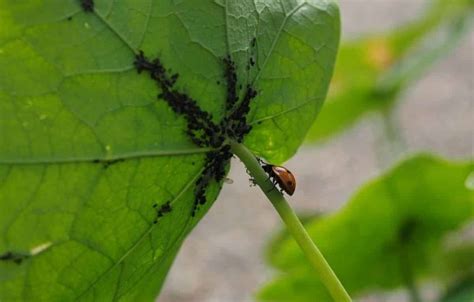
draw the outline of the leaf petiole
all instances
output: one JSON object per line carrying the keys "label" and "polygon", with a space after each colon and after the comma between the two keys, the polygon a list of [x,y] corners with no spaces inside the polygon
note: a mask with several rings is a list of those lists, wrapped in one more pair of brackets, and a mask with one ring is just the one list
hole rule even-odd
{"label": "leaf petiole", "polygon": [[243,145],[236,142],[231,142],[231,150],[244,164],[248,170],[250,175],[254,178],[255,182],[263,191],[277,211],[290,233],[298,244],[303,252],[317,272],[320,279],[336,302],[347,302],[352,301],[349,295],[320,251],[311,239],[297,216],[284,197],[274,186],[265,172],[257,160],[254,154]]}

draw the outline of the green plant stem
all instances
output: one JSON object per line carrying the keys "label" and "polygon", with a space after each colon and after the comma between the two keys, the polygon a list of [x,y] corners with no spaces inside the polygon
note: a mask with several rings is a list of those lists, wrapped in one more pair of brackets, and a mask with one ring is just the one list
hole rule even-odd
{"label": "green plant stem", "polygon": [[405,155],[407,147],[404,139],[400,133],[400,130],[394,116],[395,104],[394,102],[381,111],[381,130],[378,136],[376,146],[376,155],[378,163],[378,167],[383,170],[391,166],[393,162],[399,160]]}
{"label": "green plant stem", "polygon": [[413,279],[410,279],[411,282],[406,284],[408,288],[408,290],[410,297],[410,301],[413,302],[422,302],[418,289]]}
{"label": "green plant stem", "polygon": [[411,302],[422,302],[421,296],[418,288],[415,281],[412,267],[412,263],[410,259],[410,255],[406,251],[402,243],[400,249],[400,265],[402,276],[404,280],[405,285],[407,288],[410,299]]}
{"label": "green plant stem", "polygon": [[256,184],[260,187],[271,202],[286,225],[288,230],[300,247],[318,274],[320,279],[336,302],[345,302],[352,301],[349,295],[329,265],[320,251],[311,239],[297,216],[281,193],[276,189],[263,169],[253,153],[248,150],[244,145],[235,142],[231,142],[232,151],[244,164],[247,168],[250,174],[254,179]]}

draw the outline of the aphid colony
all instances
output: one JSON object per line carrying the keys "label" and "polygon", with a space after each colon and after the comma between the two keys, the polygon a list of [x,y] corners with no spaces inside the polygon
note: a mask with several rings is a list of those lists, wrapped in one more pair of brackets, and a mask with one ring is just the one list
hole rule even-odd
{"label": "aphid colony", "polygon": [[[250,102],[258,93],[248,84],[243,97],[240,103],[237,91],[237,76],[235,64],[228,55],[223,59],[224,69],[224,75],[227,85],[226,114],[219,124],[214,123],[210,114],[204,111],[198,106],[196,101],[187,95],[176,90],[174,86],[178,78],[178,74],[168,75],[167,71],[158,58],[151,61],[147,59],[141,50],[135,57],[134,65],[138,73],[145,71],[149,72],[151,77],[157,84],[161,90],[158,99],[164,100],[172,109],[176,113],[184,116],[187,122],[186,133],[195,144],[201,147],[211,147],[217,149],[207,153],[204,170],[195,183],[195,199],[191,215],[195,216],[198,207],[206,202],[206,189],[212,179],[219,182],[225,177],[225,169],[232,155],[229,145],[224,143],[227,138],[242,142],[243,138],[251,129],[246,120],[246,116],[250,109]],[[293,174],[284,167],[272,165],[258,159],[274,185],[279,185],[281,191],[290,195],[294,194],[296,183]],[[19,264],[30,256],[21,253],[7,252],[0,255],[0,261],[10,261]],[[159,207],[157,203],[153,205],[156,211],[155,224],[159,218],[172,211],[171,202],[167,201]],[[124,160],[120,159],[107,160],[95,159],[93,163],[102,164],[105,170],[111,165]],[[83,11],[92,12],[94,8],[94,0],[80,0]],[[250,57],[247,68],[256,64],[254,58]],[[252,38],[251,46],[255,48],[256,40]]]}
{"label": "aphid colony", "polygon": [[246,86],[242,99],[239,100],[237,85],[237,77],[235,64],[228,55],[223,60],[224,72],[227,88],[227,93],[225,106],[226,114],[218,124],[212,121],[212,115],[198,107],[198,102],[186,94],[179,91],[174,87],[179,77],[178,73],[170,75],[158,57],[150,61],[141,50],[135,57],[134,65],[138,73],[145,71],[149,73],[151,78],[155,81],[160,89],[159,100],[164,100],[176,114],[182,115],[188,124],[185,131],[193,143],[201,147],[210,147],[216,149],[207,153],[203,172],[196,181],[194,190],[195,198],[191,215],[195,216],[197,209],[206,202],[206,189],[211,181],[221,182],[225,175],[225,170],[229,163],[231,156],[230,147],[225,141],[230,139],[241,142],[246,134],[252,129],[247,123],[246,116],[250,109],[250,102],[258,94],[250,85]]}
{"label": "aphid colony", "polygon": [[[246,134],[251,130],[251,126],[247,124],[246,116],[250,109],[250,101],[257,96],[256,90],[250,85],[246,85],[243,97],[239,103],[239,96],[237,87],[238,81],[236,67],[230,56],[226,56],[223,60],[224,70],[224,77],[226,81],[227,93],[225,106],[226,114],[218,124],[213,122],[211,114],[201,109],[195,100],[175,88],[175,84],[178,79],[179,74],[168,74],[168,70],[164,67],[159,58],[150,60],[144,55],[143,51],[139,51],[134,60],[134,65],[138,73],[145,71],[149,73],[151,78],[156,82],[161,91],[157,98],[165,101],[175,113],[184,116],[187,122],[186,133],[193,143],[201,147],[211,147],[216,150],[207,153],[203,172],[196,181],[194,190],[195,199],[191,215],[195,216],[198,207],[206,203],[206,190],[211,180],[219,182],[224,178],[226,168],[232,155],[229,145],[224,143],[227,138],[241,142]],[[262,166],[272,180],[274,185],[278,184],[282,191],[292,195],[295,189],[295,179],[292,173],[283,167],[262,163]],[[85,12],[92,12],[94,8],[94,0],[80,0],[81,6]],[[171,205],[167,201],[157,212],[158,218],[171,211]],[[105,168],[121,160],[104,161],[96,159],[93,163],[102,163]],[[247,65],[247,70],[256,65],[254,57],[250,55]],[[252,38],[250,45],[253,51],[256,46],[256,39]],[[242,84],[238,84],[238,88],[243,89]]]}

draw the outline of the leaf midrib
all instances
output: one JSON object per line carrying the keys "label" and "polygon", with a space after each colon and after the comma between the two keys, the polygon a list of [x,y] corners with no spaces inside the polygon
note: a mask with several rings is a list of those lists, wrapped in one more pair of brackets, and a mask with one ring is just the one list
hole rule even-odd
{"label": "leaf midrib", "polygon": [[172,156],[189,155],[206,153],[215,149],[212,148],[190,148],[188,149],[164,150],[149,150],[124,153],[108,157],[103,155],[95,157],[87,156],[89,157],[74,157],[54,158],[32,159],[20,159],[22,160],[15,159],[11,160],[5,159],[0,159],[0,165],[25,165],[48,164],[84,163],[96,161],[97,160],[106,162],[109,161],[135,159],[149,157]]}

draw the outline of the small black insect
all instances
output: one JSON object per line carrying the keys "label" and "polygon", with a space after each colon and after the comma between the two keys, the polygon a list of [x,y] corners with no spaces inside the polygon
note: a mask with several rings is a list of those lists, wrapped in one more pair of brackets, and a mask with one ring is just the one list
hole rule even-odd
{"label": "small black insect", "polygon": [[14,253],[10,251],[0,255],[0,261],[11,261],[17,264],[21,264],[23,261],[24,260],[30,256],[27,255],[18,253]]}
{"label": "small black insect", "polygon": [[135,55],[135,59],[133,63],[138,73],[140,73],[145,70],[148,71],[152,72],[155,71],[156,66],[147,59],[144,55],[143,51],[140,50],[138,55],[137,53],[136,57]]}
{"label": "small black insect", "polygon": [[[166,214],[172,211],[172,207],[170,201],[168,201],[162,205],[161,206],[156,212],[156,220],[155,218],[154,223],[155,225],[158,221],[158,219],[162,217]],[[153,206],[155,209],[158,208],[158,204],[155,203]]]}
{"label": "small black insect", "polygon": [[108,160],[102,159],[96,159],[91,162],[98,164],[96,163],[102,164],[104,169],[106,169],[110,166],[117,163],[125,161],[126,160],[122,158],[119,158],[115,159]]}
{"label": "small black insect", "polygon": [[87,12],[92,12],[94,9],[94,1],[92,0],[81,0],[81,5],[84,11]]}
{"label": "small black insect", "polygon": [[252,38],[251,43],[251,47],[255,47],[256,45],[256,38],[254,38],[256,37]]}

